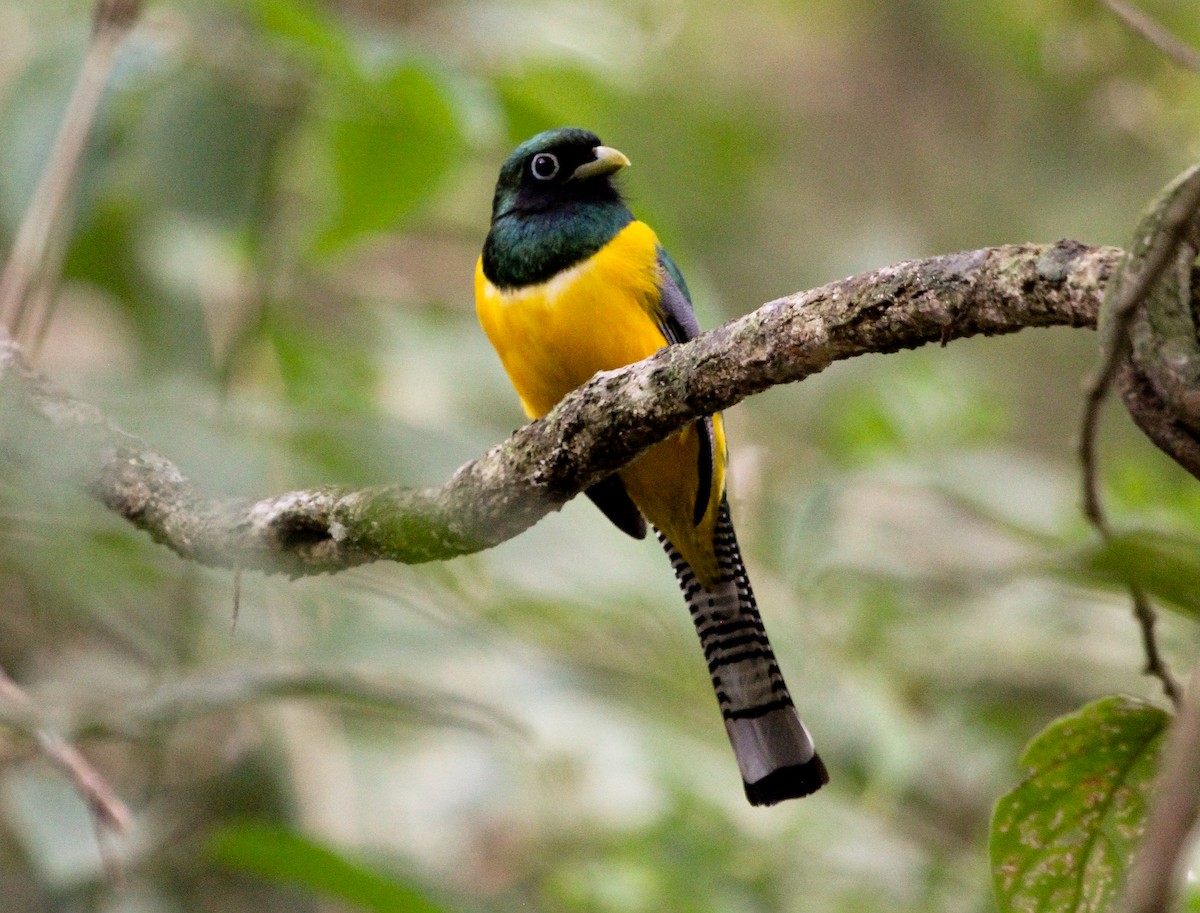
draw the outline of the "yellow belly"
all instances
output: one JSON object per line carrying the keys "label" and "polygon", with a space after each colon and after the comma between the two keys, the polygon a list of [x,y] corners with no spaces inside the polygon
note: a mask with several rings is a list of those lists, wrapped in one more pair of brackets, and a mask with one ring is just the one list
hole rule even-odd
{"label": "yellow belly", "polygon": [[[568,393],[600,371],[615,369],[646,358],[668,343],[658,325],[659,303],[656,235],[644,223],[633,221],[594,256],[538,285],[509,290],[495,288],[484,276],[480,259],[474,280],[479,320],[500,358],[530,418],[543,417]],[[693,524],[698,482],[698,435],[692,425],[655,446],[620,473],[628,493],[645,517],[677,547],[703,584],[715,583],[718,573],[712,545],[715,516],[723,494],[725,462],[723,430],[719,414],[714,417],[715,456],[711,495],[701,524]]]}

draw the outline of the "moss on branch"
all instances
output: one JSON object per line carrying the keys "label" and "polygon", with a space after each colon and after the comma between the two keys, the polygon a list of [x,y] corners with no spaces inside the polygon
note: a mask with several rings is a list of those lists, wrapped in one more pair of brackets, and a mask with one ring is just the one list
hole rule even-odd
{"label": "moss on branch", "polygon": [[667,348],[641,363],[597,375],[548,414],[456,471],[443,485],[423,490],[390,485],[357,490],[328,486],[253,500],[212,498],[201,493],[161,452],[119,430],[93,407],[68,396],[30,368],[13,342],[0,344],[0,403],[22,417],[24,433],[44,436],[46,447],[64,455],[64,468],[98,500],[183,557],[211,566],[248,568],[299,575],[336,571],[380,559],[411,563],[445,559],[491,547],[514,536],[699,415],[719,411],[774,385],[800,381],[839,360],[870,353],[884,353],[971,336],[1010,333],[1032,327],[1094,327],[1107,280],[1122,252],[1063,240],[1055,244],[1006,246],[908,261],[773,301],[686,344]]}

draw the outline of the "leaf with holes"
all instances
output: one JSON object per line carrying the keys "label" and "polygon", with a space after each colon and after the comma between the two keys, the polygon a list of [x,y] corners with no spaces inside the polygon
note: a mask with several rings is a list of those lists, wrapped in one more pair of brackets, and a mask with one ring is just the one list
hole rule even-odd
{"label": "leaf with holes", "polygon": [[1025,781],[997,802],[991,825],[990,852],[996,896],[1001,913],[1070,913],[1109,910],[1115,901],[1144,826],[1148,800],[1155,776],[1162,738],[1171,717],[1159,708],[1128,698],[1110,696],[1052,723],[1029,744],[1021,763],[1031,771]]}

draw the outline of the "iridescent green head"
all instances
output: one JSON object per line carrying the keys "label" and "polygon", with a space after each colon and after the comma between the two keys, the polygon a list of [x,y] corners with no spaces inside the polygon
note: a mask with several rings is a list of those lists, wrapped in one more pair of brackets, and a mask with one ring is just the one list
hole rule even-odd
{"label": "iridescent green head", "polygon": [[517,147],[502,166],[494,195],[491,228],[483,250],[483,272],[492,283],[505,289],[541,282],[595,253],[633,219],[611,178],[630,161],[617,150],[604,146],[595,134],[578,128],[559,128],[538,134]]}

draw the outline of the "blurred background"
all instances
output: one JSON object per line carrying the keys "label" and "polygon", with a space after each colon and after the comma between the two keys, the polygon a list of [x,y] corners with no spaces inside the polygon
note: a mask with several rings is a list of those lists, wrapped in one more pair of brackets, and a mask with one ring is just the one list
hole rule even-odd
{"label": "blurred background", "polygon": [[[1050,720],[1113,691],[1156,700],[1125,595],[1089,582],[1072,447],[1094,333],[1039,331],[839,364],[799,386],[771,390],[730,411],[731,497],[745,558],[782,666],[834,779],[815,797],[764,810],[746,804],[688,615],[658,546],[624,538],[582,499],[500,548],[439,565],[377,566],[308,581],[244,574],[235,629],[233,576],[184,563],[89,500],[38,473],[46,454],[7,455],[0,478],[0,665],[41,708],[79,729],[79,744],[136,814],[128,837],[98,836],[72,785],[14,737],[0,736],[0,907],[5,913],[388,909],[427,911],[990,911],[986,834],[992,802],[1021,779],[1021,747]],[[164,452],[212,494],[263,495],[320,483],[433,485],[523,423],[516,400],[474,317],[471,281],[499,165],[515,143],[548,126],[585,125],[631,157],[624,190],[680,263],[708,328],[782,295],[904,259],[1017,241],[1123,244],[1147,199],[1199,155],[1200,84],[1093,2],[981,0],[654,0],[446,0],[199,0],[150,3],[119,56],[87,155],[66,265],[36,366]],[[7,249],[47,154],[88,41],[89,2],[0,0],[0,247]],[[1198,489],[1111,409],[1103,438],[1106,491],[1119,524],[1200,533]],[[1145,0],[1143,8],[1200,46],[1193,2]],[[1190,622],[1168,613],[1162,625],[1169,657],[1184,672],[1197,640]],[[100,845],[124,875],[106,879]]]}

